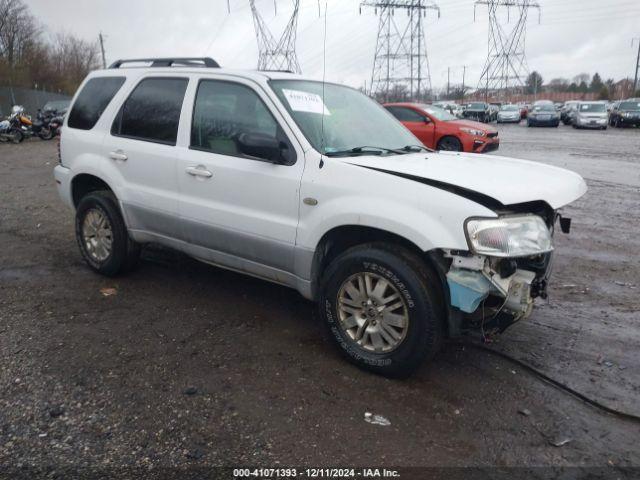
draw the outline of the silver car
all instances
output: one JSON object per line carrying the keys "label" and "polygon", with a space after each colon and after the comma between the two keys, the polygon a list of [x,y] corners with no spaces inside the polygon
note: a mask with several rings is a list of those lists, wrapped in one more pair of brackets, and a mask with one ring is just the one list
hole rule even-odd
{"label": "silver car", "polygon": [[593,128],[607,130],[608,114],[605,101],[598,101],[596,102],[580,102],[570,111],[571,123],[574,128]]}
{"label": "silver car", "polygon": [[521,119],[521,109],[516,105],[509,104],[502,106],[497,114],[497,123],[520,123]]}

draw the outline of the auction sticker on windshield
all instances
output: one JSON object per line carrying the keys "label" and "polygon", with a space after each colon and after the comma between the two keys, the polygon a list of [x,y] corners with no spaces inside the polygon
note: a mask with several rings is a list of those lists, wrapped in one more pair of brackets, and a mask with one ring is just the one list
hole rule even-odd
{"label": "auction sticker on windshield", "polygon": [[316,94],[297,90],[283,89],[282,91],[286,98],[292,110],[296,111],[314,113],[327,115],[331,115],[320,96]]}

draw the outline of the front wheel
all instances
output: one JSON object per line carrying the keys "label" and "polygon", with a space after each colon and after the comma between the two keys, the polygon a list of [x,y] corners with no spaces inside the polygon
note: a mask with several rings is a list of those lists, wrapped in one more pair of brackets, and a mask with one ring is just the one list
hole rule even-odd
{"label": "front wheel", "polygon": [[437,275],[431,271],[420,257],[401,247],[391,247],[384,244],[366,244],[349,249],[333,261],[324,273],[320,285],[319,310],[331,338],[339,349],[348,359],[359,367],[388,377],[407,377],[427,359],[432,358],[437,352],[442,342],[443,335],[442,292]]}
{"label": "front wheel", "polygon": [[114,276],[134,268],[139,257],[140,246],[130,239],[115,196],[110,191],[94,191],[82,198],[77,208],[75,225],[76,237],[83,257],[88,265],[95,271],[106,276]]}
{"label": "front wheel", "polygon": [[24,139],[24,134],[19,130],[15,129],[11,135],[11,139],[12,143],[17,144],[21,143]]}
{"label": "front wheel", "polygon": [[438,143],[437,149],[447,151],[463,151],[463,146],[459,139],[451,136],[447,136],[442,138]]}

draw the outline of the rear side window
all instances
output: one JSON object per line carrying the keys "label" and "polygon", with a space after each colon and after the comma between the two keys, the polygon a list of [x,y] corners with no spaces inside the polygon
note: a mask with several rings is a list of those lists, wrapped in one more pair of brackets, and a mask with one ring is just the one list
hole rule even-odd
{"label": "rear side window", "polygon": [[126,100],[116,118],[112,127],[112,135],[171,145],[176,144],[180,114],[188,82],[188,79],[164,78],[148,78],[141,81]]}
{"label": "rear side window", "polygon": [[407,108],[399,107],[386,107],[393,116],[397,119],[402,122],[424,122],[425,118],[421,115],[413,110]]}
{"label": "rear side window", "polygon": [[110,102],[125,82],[125,77],[104,77],[90,79],[85,85],[77,98],[69,115],[68,126],[72,128],[84,130],[89,130],[93,128]]}

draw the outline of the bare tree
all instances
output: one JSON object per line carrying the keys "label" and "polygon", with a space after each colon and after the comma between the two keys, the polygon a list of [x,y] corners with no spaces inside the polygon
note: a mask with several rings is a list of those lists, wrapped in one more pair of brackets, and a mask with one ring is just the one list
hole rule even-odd
{"label": "bare tree", "polygon": [[10,68],[14,68],[34,45],[37,41],[40,33],[37,23],[23,0],[0,0],[0,59],[7,63]]}

